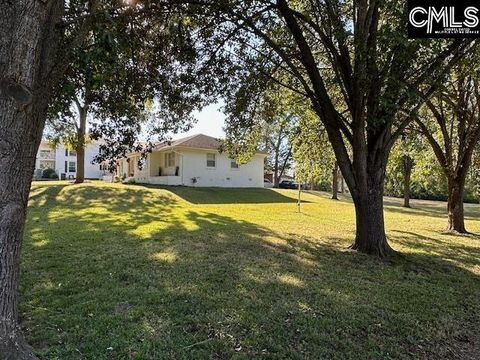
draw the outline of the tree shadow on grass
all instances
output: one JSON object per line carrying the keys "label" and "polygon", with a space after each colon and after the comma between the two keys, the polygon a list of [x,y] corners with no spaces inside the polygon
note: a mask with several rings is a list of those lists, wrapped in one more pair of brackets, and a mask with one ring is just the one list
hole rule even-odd
{"label": "tree shadow on grass", "polygon": [[[366,358],[454,358],[461,339],[471,339],[473,330],[480,325],[479,309],[474,307],[480,294],[479,276],[449,262],[450,253],[413,254],[390,264],[345,249],[350,240],[335,238],[314,238],[293,232],[286,234],[245,221],[198,209],[193,210],[172,197],[162,198],[148,190],[130,187],[119,193],[110,188],[86,189],[78,187],[38,194],[29,212],[41,221],[28,223],[23,263],[21,312],[28,337],[42,358],[81,359],[171,359],[288,358],[292,359],[319,358],[355,359]],[[47,241],[38,246],[36,239],[41,235]],[[42,196],[49,196],[49,203],[42,202]],[[435,242],[423,246],[438,247]]]}
{"label": "tree shadow on grass", "polygon": [[392,232],[401,235],[393,236],[394,241],[399,243],[407,247],[427,252],[435,255],[441,258],[452,260],[462,264],[474,267],[476,266],[480,266],[480,247],[474,247],[467,244],[463,244],[459,241],[455,242],[451,242],[447,237],[446,239],[429,237],[410,231],[406,231],[392,230]]}

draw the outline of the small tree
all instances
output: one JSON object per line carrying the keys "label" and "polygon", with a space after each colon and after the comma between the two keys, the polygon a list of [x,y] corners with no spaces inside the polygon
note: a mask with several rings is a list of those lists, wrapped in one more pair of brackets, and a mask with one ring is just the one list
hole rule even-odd
{"label": "small tree", "polygon": [[285,117],[279,118],[270,123],[265,124],[263,128],[263,140],[266,146],[265,149],[269,154],[266,159],[267,163],[267,169],[273,170],[274,187],[279,187],[280,179],[291,166],[292,158],[292,147],[291,143],[292,131],[293,128],[292,123],[293,115],[286,115]]}
{"label": "small tree", "polygon": [[411,193],[411,184],[412,174],[415,165],[418,158],[425,154],[427,144],[425,144],[424,139],[411,129],[406,129],[402,135],[401,140],[396,143],[392,150],[391,156],[387,168],[387,176],[388,186],[393,186],[397,189],[393,189],[394,195],[398,195],[395,193],[401,192],[404,200],[403,206],[409,208],[411,207],[410,203]]}
{"label": "small tree", "polygon": [[294,148],[295,172],[297,180],[306,183],[310,183],[311,185],[318,184],[326,186],[332,186],[332,198],[335,199],[334,183],[337,181],[337,190],[338,188],[338,171],[335,175],[336,165],[335,157],[332,150],[325,130],[314,113],[307,109],[304,114],[300,119],[297,134],[293,142]]}
{"label": "small tree", "polygon": [[244,162],[248,161],[258,148],[267,152],[266,165],[266,169],[273,171],[273,181],[274,187],[278,187],[281,178],[292,165],[292,143],[293,139],[296,135],[298,118],[302,112],[299,107],[298,100],[292,93],[274,85],[265,92],[259,96],[258,103],[254,112],[250,114],[254,124],[248,132],[243,131],[236,127],[230,127],[228,120],[225,129],[227,135],[223,147],[231,156],[236,158],[240,162]]}

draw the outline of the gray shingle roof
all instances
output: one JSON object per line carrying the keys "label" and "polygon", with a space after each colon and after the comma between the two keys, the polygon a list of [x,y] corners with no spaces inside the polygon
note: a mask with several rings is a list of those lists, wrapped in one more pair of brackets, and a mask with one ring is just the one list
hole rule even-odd
{"label": "gray shingle roof", "polygon": [[[166,149],[179,147],[186,148],[202,149],[211,150],[219,150],[221,145],[221,140],[213,137],[201,134],[194,135],[179,139],[168,142],[161,143],[155,146],[155,150],[166,150]],[[263,153],[262,151],[258,153]]]}

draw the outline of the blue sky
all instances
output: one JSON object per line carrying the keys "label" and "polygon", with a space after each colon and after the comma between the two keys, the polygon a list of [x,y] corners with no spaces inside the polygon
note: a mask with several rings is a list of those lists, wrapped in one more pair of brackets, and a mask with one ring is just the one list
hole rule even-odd
{"label": "blue sky", "polygon": [[223,129],[225,117],[219,110],[221,106],[220,104],[215,104],[205,108],[200,112],[195,113],[195,117],[199,120],[195,125],[189,132],[173,135],[173,138],[176,139],[187,136],[200,133],[218,138],[223,138],[225,134],[224,133]]}

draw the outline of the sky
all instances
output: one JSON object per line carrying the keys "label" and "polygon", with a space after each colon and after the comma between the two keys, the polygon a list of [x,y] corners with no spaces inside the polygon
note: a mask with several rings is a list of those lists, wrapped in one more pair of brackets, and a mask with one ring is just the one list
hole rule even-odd
{"label": "sky", "polygon": [[215,104],[205,108],[200,112],[194,114],[198,121],[191,130],[185,133],[178,134],[171,136],[175,139],[181,138],[187,136],[197,134],[203,134],[218,138],[223,138],[225,135],[223,129],[225,117],[219,110],[221,106],[220,104]]}

